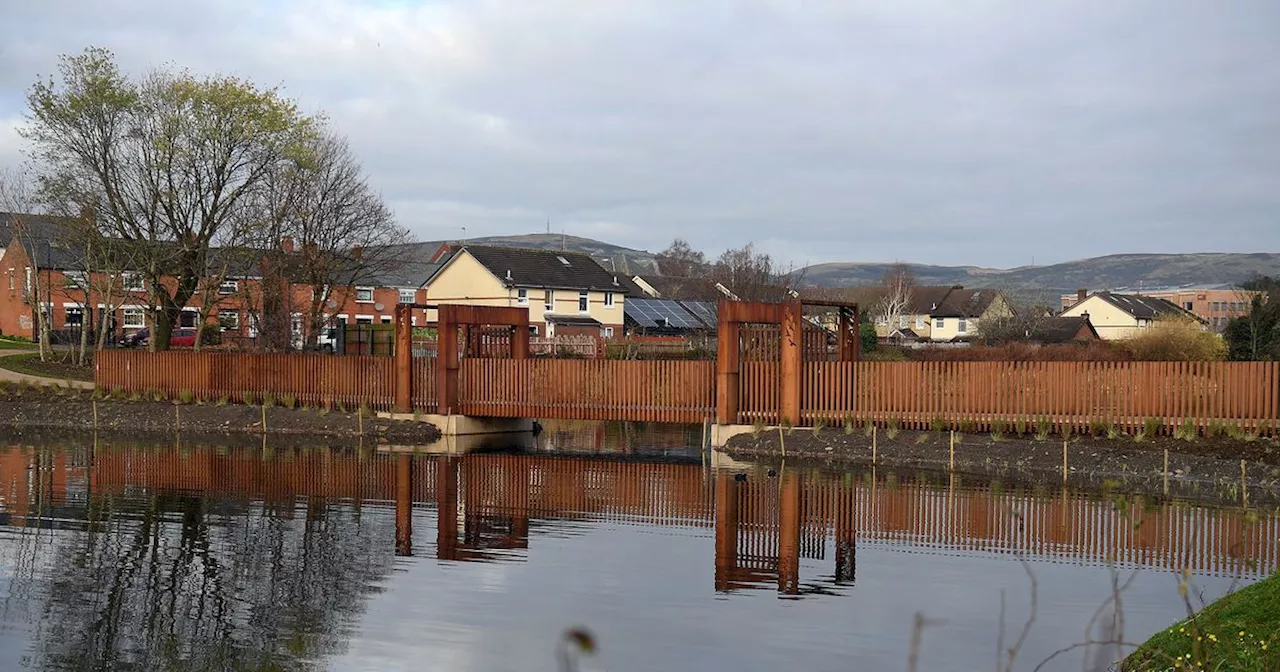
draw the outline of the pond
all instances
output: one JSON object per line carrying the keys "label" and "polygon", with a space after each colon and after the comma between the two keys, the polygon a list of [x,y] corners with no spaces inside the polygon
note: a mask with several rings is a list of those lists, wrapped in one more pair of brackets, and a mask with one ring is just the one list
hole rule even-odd
{"label": "pond", "polygon": [[[1273,512],[1249,512],[1125,495],[925,473],[863,469],[852,472],[702,459],[695,436],[587,430],[551,433],[535,452],[454,456],[357,449],[274,450],[260,446],[41,445],[0,448],[0,669],[557,670],[563,631],[576,626],[591,631],[598,650],[580,660],[582,670],[903,670],[914,652],[919,670],[997,670],[998,645],[1013,646],[1034,613],[1012,669],[1033,670],[1055,652],[1094,637],[1139,642],[1186,611],[1178,590],[1179,570],[1189,569],[1197,605],[1275,570],[1280,524]],[[1093,660],[1103,669],[1120,654],[1105,645],[1075,648],[1039,669],[1076,670]],[[574,446],[574,456],[548,451]]]}

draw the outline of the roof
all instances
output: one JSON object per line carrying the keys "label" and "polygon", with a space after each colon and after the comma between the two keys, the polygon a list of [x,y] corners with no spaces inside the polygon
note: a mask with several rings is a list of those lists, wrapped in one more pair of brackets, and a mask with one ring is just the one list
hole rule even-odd
{"label": "roof", "polygon": [[1082,328],[1087,328],[1094,339],[1099,339],[1098,335],[1088,318],[1082,317],[1051,317],[1038,321],[1029,331],[1027,335],[1029,339],[1047,344],[1067,343],[1079,340],[1078,336]]}
{"label": "roof", "polygon": [[965,317],[974,318],[981,317],[990,307],[999,294],[998,290],[953,288],[945,296],[936,309],[929,314],[933,317]]}
{"label": "roof", "polygon": [[[553,251],[468,245],[461,248],[509,287],[523,287],[609,291],[618,292],[633,296],[644,294],[639,288],[625,276],[612,274],[587,254],[564,251]],[[447,260],[433,275],[449,265]]]}
{"label": "roof", "polygon": [[1190,314],[1178,305],[1164,299],[1133,294],[1117,294],[1109,292],[1099,292],[1093,295],[1138,319],[1154,319],[1167,316],[1186,316]]}
{"label": "roof", "polygon": [[644,281],[656,290],[662,299],[681,300],[716,301],[726,296],[716,286],[716,281],[705,277],[683,277],[654,275],[641,277]]}
{"label": "roof", "polygon": [[548,323],[564,326],[601,326],[601,322],[589,316],[584,315],[546,314],[543,320]]}
{"label": "roof", "polygon": [[382,247],[376,252],[386,259],[371,272],[370,284],[382,287],[420,288],[443,265],[447,258],[432,261],[441,250],[442,242],[421,242]]}

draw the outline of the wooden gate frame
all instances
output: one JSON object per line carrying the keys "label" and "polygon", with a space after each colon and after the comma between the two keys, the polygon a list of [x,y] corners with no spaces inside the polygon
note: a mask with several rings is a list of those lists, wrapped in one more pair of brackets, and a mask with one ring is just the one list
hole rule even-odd
{"label": "wooden gate frame", "polygon": [[528,308],[472,305],[398,304],[395,310],[396,335],[395,360],[395,404],[398,412],[412,412],[412,335],[411,313],[415,309],[437,309],[437,350],[436,363],[437,413],[447,415],[458,409],[458,385],[460,358],[456,329],[462,326],[466,331],[466,338],[470,342],[473,336],[472,329],[484,326],[506,326],[513,329],[510,354],[513,359],[525,359],[529,357],[529,313]]}
{"label": "wooden gate frame", "polygon": [[857,304],[839,302],[794,300],[780,303],[752,302],[721,300],[718,305],[717,360],[717,423],[724,425],[737,423],[741,397],[740,381],[741,369],[741,324],[767,324],[780,326],[780,422],[794,426],[800,424],[803,369],[803,309],[805,305],[839,308],[837,354],[840,361],[856,361],[860,359],[859,309]]}

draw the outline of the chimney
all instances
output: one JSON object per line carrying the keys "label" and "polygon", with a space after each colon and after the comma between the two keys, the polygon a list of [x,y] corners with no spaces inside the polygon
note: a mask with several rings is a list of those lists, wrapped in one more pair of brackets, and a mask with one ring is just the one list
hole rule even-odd
{"label": "chimney", "polygon": [[508,283],[513,281],[513,277],[511,272],[509,268],[506,272],[505,279]]}
{"label": "chimney", "polygon": [[1088,292],[1087,288],[1079,288],[1076,295],[1077,303],[1082,302],[1088,297]]}
{"label": "chimney", "polygon": [[351,252],[352,258],[358,260],[362,259],[363,255],[363,246],[357,245],[352,247]]}
{"label": "chimney", "polygon": [[1085,320],[1083,321],[1089,322],[1090,320],[1090,316],[1088,312],[1087,311],[1083,313],[1082,313],[1081,317]]}
{"label": "chimney", "polygon": [[280,248],[285,254],[292,255],[295,251],[293,238],[290,236],[284,236],[280,242]]}

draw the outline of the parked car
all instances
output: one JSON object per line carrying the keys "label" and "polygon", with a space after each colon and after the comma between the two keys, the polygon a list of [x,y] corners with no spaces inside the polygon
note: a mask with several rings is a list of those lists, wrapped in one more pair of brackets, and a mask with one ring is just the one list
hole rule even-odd
{"label": "parked car", "polygon": [[[173,330],[170,340],[170,348],[193,347],[196,339],[196,328],[180,328]],[[144,328],[125,336],[119,342],[120,347],[147,347],[150,339],[149,328]],[[211,339],[206,338],[206,343],[209,343]]]}
{"label": "parked car", "polygon": [[140,330],[127,334],[119,340],[118,345],[121,347],[131,348],[138,347],[145,347],[149,341],[149,328],[142,328]]}
{"label": "parked car", "polygon": [[171,335],[170,344],[170,348],[187,347],[194,347],[197,330],[193,328],[181,328],[173,330]]}

